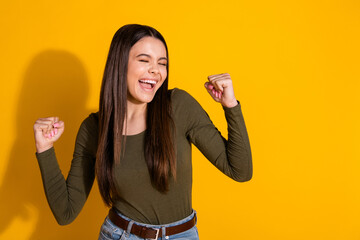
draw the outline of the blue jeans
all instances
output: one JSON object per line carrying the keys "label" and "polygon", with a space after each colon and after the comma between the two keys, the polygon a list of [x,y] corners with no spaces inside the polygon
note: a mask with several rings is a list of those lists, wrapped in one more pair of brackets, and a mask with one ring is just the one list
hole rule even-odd
{"label": "blue jeans", "polygon": [[199,240],[198,231],[196,225],[190,229],[181,233],[175,234],[170,236],[166,236],[164,229],[167,227],[178,225],[188,221],[192,219],[196,213],[194,210],[191,215],[181,220],[169,224],[161,225],[153,225],[136,222],[119,213],[117,214],[126,220],[130,221],[127,231],[118,227],[113,223],[111,221],[107,215],[100,231],[99,240],[138,240],[142,239],[135,235],[129,233],[132,224],[154,228],[162,228],[163,236],[159,236],[158,240]]}

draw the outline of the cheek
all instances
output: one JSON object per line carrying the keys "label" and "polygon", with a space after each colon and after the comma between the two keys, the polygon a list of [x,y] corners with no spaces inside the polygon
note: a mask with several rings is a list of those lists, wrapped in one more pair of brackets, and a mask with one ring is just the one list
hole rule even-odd
{"label": "cheek", "polygon": [[161,71],[162,81],[166,81],[165,80],[167,77],[167,70],[165,69]]}
{"label": "cheek", "polygon": [[128,67],[127,78],[128,76],[128,81],[133,82],[138,80],[140,74],[143,70],[142,71],[141,66],[139,66],[136,64],[129,64]]}
{"label": "cheek", "polygon": [[145,71],[145,69],[144,65],[139,63],[140,62],[132,61],[128,63],[128,74],[131,75],[136,75],[140,73]]}
{"label": "cheek", "polygon": [[132,77],[134,72],[133,67],[133,66],[134,65],[130,64],[128,66],[127,73],[128,82],[130,77],[131,78]]}

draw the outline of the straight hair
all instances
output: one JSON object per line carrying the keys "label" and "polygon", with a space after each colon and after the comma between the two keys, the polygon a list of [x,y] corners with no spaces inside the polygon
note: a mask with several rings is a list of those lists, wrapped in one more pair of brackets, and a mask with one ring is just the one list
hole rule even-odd
{"label": "straight hair", "polygon": [[[113,37],[108,55],[103,77],[100,96],[99,107],[99,129],[98,144],[95,169],[100,192],[104,203],[108,206],[112,206],[119,197],[116,188],[114,172],[115,165],[119,163],[124,155],[125,151],[126,136],[123,135],[124,125],[127,113],[127,76],[129,53],[132,46],[141,39],[148,36],[156,38],[163,42],[166,50],[167,60],[168,58],[168,51],[166,43],[162,35],[155,29],[149,26],[134,24],[130,24],[122,27],[117,31]],[[169,190],[169,181],[171,177],[176,178],[176,168],[174,138],[175,130],[171,112],[171,99],[168,90],[168,74],[162,85],[157,91],[152,101],[147,105],[147,109],[144,152],[146,162],[150,176],[152,185],[160,192],[165,193]],[[166,67],[169,74],[169,59]]]}

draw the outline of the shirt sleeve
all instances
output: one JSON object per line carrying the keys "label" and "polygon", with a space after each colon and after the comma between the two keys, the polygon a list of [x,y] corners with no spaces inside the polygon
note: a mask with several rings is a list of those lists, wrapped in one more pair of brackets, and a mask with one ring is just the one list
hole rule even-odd
{"label": "shirt sleeve", "polygon": [[250,144],[239,101],[237,106],[230,108],[223,107],[228,127],[228,139],[225,139],[214,125],[205,111],[194,98],[183,90],[176,89],[180,98],[182,103],[183,119],[186,123],[186,134],[188,138],[202,153],[212,164],[225,174],[236,181],[242,182],[250,180],[252,177],[252,160]]}
{"label": "shirt sleeve", "polygon": [[94,181],[95,171],[94,172],[97,141],[97,123],[95,120],[95,114],[91,114],[88,118],[83,121],[78,132],[76,139],[74,152],[70,170],[66,180],[60,170],[57,160],[54,148],[51,148],[41,153],[36,153],[42,177],[46,197],[52,211],[57,221],[61,225],[65,225],[71,223],[77,216],[82,209],[92,187]]}

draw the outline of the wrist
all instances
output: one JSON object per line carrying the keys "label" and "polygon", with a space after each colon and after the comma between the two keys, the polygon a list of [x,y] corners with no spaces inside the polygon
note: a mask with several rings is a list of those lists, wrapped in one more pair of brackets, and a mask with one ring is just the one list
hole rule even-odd
{"label": "wrist", "polygon": [[41,153],[46,151],[53,147],[53,146],[52,142],[51,144],[45,145],[40,145],[36,144],[36,151],[37,153]]}
{"label": "wrist", "polygon": [[237,100],[235,98],[234,100],[226,103],[221,104],[224,106],[222,107],[231,108],[237,106],[239,104]]}

